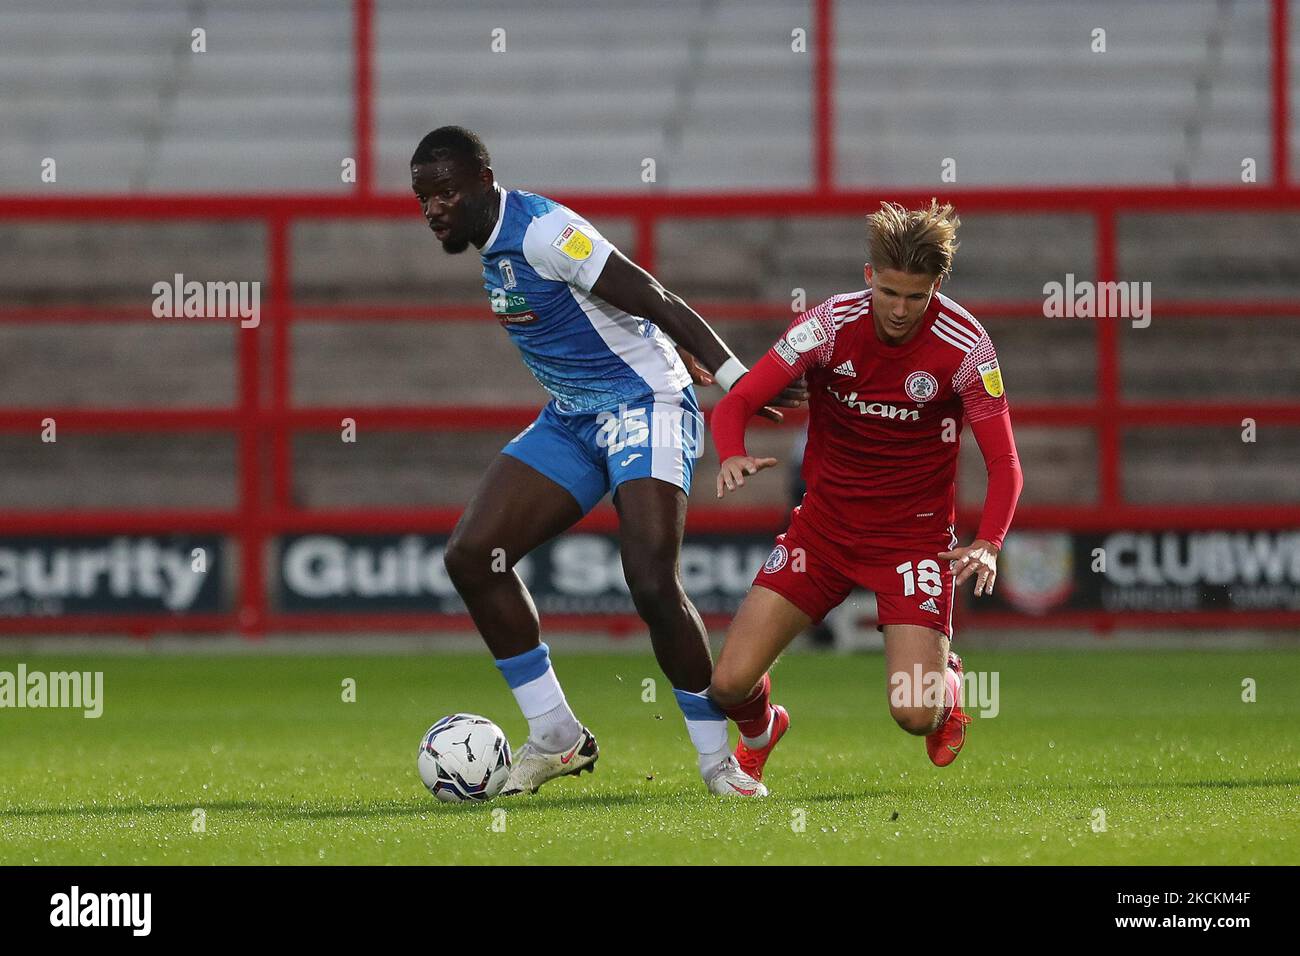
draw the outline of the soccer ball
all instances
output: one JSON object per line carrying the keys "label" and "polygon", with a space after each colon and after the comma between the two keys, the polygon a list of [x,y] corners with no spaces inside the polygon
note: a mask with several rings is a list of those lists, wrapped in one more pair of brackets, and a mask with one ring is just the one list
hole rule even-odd
{"label": "soccer ball", "polygon": [[496,724],[484,717],[472,714],[458,713],[440,719],[424,735],[416,761],[423,784],[440,800],[452,803],[483,801],[496,796],[503,788],[511,770],[511,753],[509,743],[504,733]]}

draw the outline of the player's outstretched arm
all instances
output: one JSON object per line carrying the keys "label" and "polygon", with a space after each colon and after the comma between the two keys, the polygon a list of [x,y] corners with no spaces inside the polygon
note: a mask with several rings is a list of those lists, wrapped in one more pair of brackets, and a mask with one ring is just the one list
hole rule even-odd
{"label": "player's outstretched arm", "polygon": [[778,464],[776,458],[755,458],[748,455],[744,443],[744,432],[748,420],[792,382],[800,373],[789,365],[777,360],[769,351],[736,385],[713,410],[710,422],[710,430],[721,464],[716,484],[717,495],[720,499],[728,491],[734,491],[745,484],[744,477]]}
{"label": "player's outstretched arm", "polygon": [[959,586],[972,576],[976,578],[974,593],[977,597],[992,592],[997,574],[997,558],[1014,513],[1024,483],[1012,431],[1009,412],[1004,408],[999,414],[970,423],[985,462],[988,478],[984,508],[977,538],[971,545],[940,553],[938,558],[949,561],[956,576],[954,586]]}
{"label": "player's outstretched arm", "polygon": [[[713,384],[714,379],[728,391],[747,370],[707,322],[678,296],[666,289],[650,274],[614,249],[590,292],[629,314],[647,318],[664,331],[679,348],[695,382],[702,385]],[[775,421],[783,418],[775,406],[796,408],[807,400],[807,390],[799,383],[792,383],[771,396],[759,413]]]}
{"label": "player's outstretched arm", "polygon": [[758,471],[778,465],[778,458],[757,458],[749,456],[733,456],[721,462],[719,473],[716,480],[717,498],[723,498],[727,491],[734,491],[745,484],[744,475],[755,475]]}
{"label": "player's outstretched arm", "polygon": [[958,588],[969,578],[974,576],[976,580],[974,591],[975,596],[992,593],[997,574],[997,558],[1001,549],[986,539],[977,538],[971,545],[952,549],[938,554],[939,559],[949,561],[950,571],[956,575],[953,588]]}

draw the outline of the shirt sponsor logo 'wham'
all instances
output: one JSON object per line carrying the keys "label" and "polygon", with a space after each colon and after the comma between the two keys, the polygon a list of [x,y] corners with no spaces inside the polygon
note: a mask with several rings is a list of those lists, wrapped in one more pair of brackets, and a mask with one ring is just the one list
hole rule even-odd
{"label": "shirt sponsor logo 'wham'", "polygon": [[867,402],[859,400],[857,391],[842,394],[828,387],[827,391],[839,401],[863,415],[869,415],[893,420],[912,421],[918,421],[920,417],[920,411],[916,409],[908,409],[889,404],[878,402]]}

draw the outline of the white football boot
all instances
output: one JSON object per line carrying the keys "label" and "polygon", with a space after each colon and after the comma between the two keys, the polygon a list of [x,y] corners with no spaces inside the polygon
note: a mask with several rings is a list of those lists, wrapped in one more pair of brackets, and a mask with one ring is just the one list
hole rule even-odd
{"label": "white football boot", "polygon": [[756,780],[741,769],[735,757],[731,755],[715,767],[705,778],[706,786],[713,795],[727,797],[768,797],[768,790],[764,784]]}
{"label": "white football boot", "polygon": [[599,750],[595,737],[584,726],[577,741],[570,749],[557,753],[548,753],[540,750],[529,740],[515,752],[511,772],[501,792],[500,796],[510,796],[526,793],[535,793],[544,783],[562,776],[592,772],[599,755]]}

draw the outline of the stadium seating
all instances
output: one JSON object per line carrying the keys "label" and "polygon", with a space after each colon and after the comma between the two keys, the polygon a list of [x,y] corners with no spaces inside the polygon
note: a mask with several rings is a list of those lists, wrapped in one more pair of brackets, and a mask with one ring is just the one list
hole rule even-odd
{"label": "stadium seating", "polygon": [[[956,158],[958,187],[1004,184],[1237,183],[1243,157],[1256,158],[1260,180],[1268,178],[1267,4],[1199,0],[1036,5],[1030,20],[1022,2],[933,3],[933,28],[918,36],[892,1],[837,7],[836,170],[842,186],[939,186],[940,161]],[[405,192],[408,152],[424,130],[457,121],[482,131],[504,182],[545,191],[800,189],[809,185],[812,55],[793,52],[791,30],[812,28],[810,5],[761,0],[601,3],[378,0],[375,30],[377,188]],[[291,191],[343,196],[339,165],[352,146],[352,17],[347,5],[222,0],[181,9],[165,4],[15,0],[0,10],[0,190],[15,194]],[[236,351],[231,328],[158,327],[143,313],[139,323],[0,325],[0,402],[10,405],[204,406],[232,401]],[[293,400],[303,404],[539,403],[542,396],[486,313],[481,323],[302,323],[294,330]],[[159,276],[265,278],[265,237],[259,224],[30,223],[0,222],[0,305],[137,302]],[[738,299],[787,302],[798,287],[812,300],[856,284],[863,255],[861,218],[800,219],[757,208],[752,219],[663,222],[656,271],[691,301]],[[28,450],[12,436],[3,437],[8,499],[31,507],[232,502],[233,449],[228,435],[96,436],[95,452]],[[474,301],[481,296],[472,259],[438,256],[412,208],[411,221],[304,222],[291,235],[296,297],[307,303]],[[1231,264],[1244,295],[1295,296],[1300,218],[1284,215],[1182,216],[1128,216],[1119,223],[1121,269],[1169,297],[1200,299],[1216,291],[1216,263],[1231,239],[1251,241]],[[1120,379],[1131,399],[1295,393],[1288,324],[1242,318],[1226,330],[1204,319],[1124,332]],[[360,454],[339,455],[337,441],[305,435],[295,444],[296,496],[301,504],[459,502],[506,433],[479,432],[455,438],[419,433],[369,437]],[[968,215],[952,294],[969,300],[1037,297],[1043,282],[1091,265],[1092,222],[1077,215],[1036,216],[1032,233],[1018,215]],[[1218,439],[1207,430],[1127,437],[1125,493],[1147,501],[1162,487],[1197,501],[1227,495],[1278,498],[1265,456],[1221,462],[1207,451]],[[1054,327],[984,314],[1000,345],[1013,396],[1036,401],[1088,400],[1094,383],[1092,324],[1062,320]],[[1028,502],[1089,500],[1095,493],[1095,440],[1085,429],[1024,428]],[[748,359],[757,357],[782,323],[721,326]],[[1295,459],[1300,443],[1295,429],[1278,434],[1269,454]],[[605,233],[630,251],[631,223],[599,222]],[[784,454],[788,433],[765,432],[755,446]],[[42,157],[58,158],[58,185],[39,182]],[[205,29],[207,53],[190,52],[190,30]],[[1107,53],[1091,52],[1092,29],[1106,29]],[[771,482],[752,501],[778,501],[783,492]],[[505,30],[506,54],[490,51],[494,29]],[[656,183],[642,182],[643,159],[656,160]],[[1184,477],[1200,455],[1199,478]]]}

